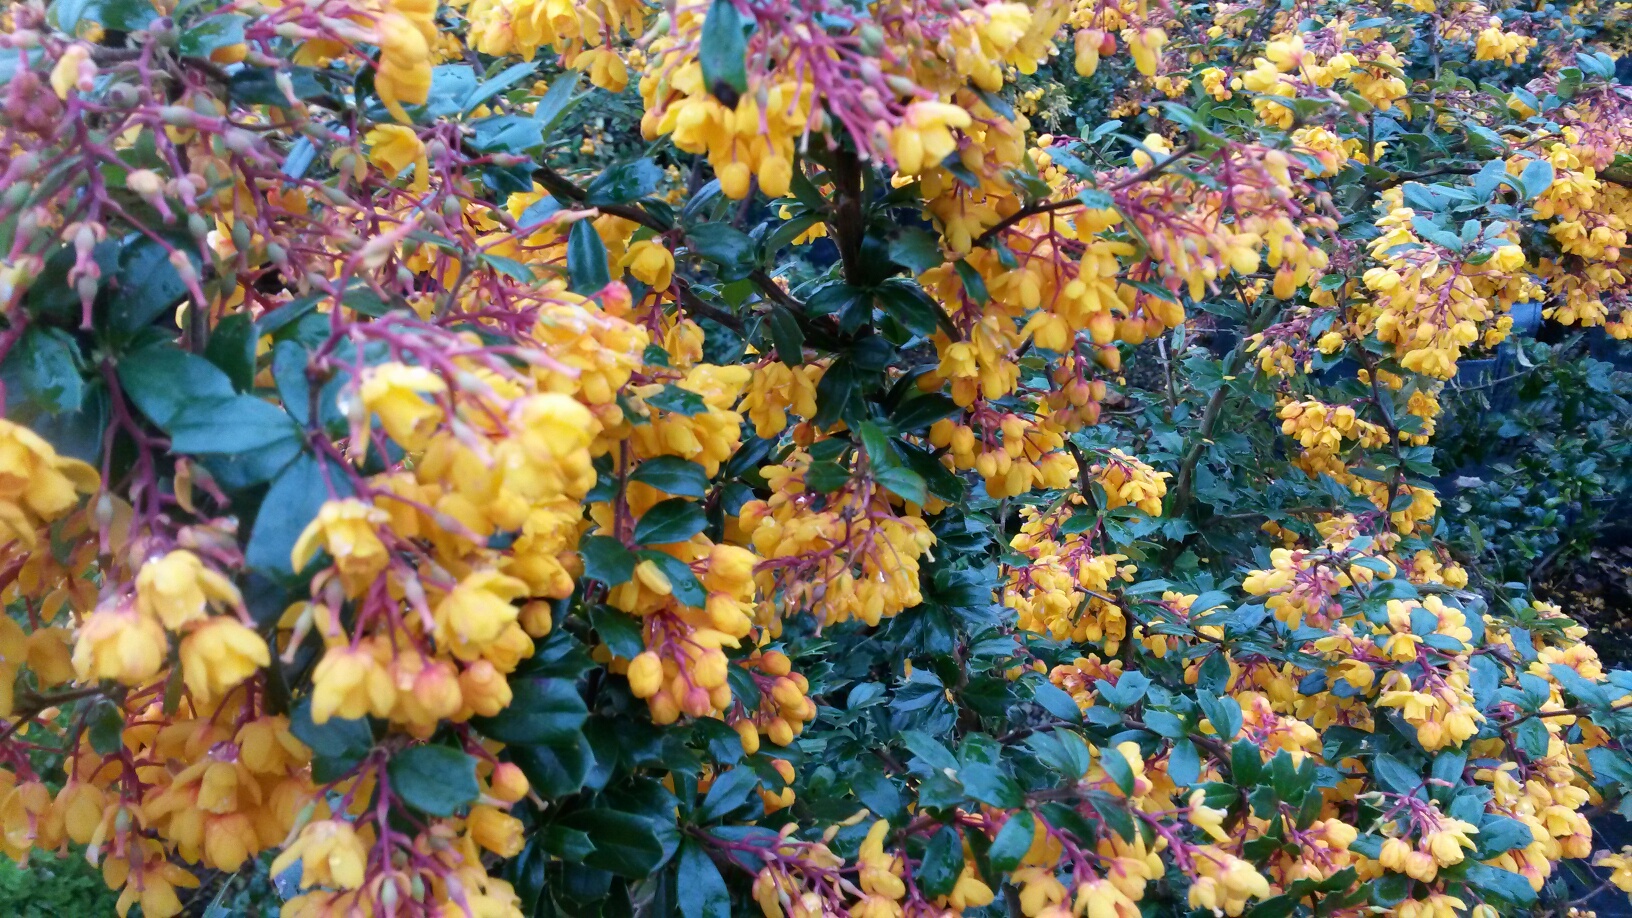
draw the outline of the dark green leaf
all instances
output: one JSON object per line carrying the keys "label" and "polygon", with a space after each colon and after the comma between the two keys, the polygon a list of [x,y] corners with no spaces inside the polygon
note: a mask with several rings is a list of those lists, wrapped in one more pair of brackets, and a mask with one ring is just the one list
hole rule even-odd
{"label": "dark green leaf", "polygon": [[595,849],[582,859],[586,865],[622,876],[634,878],[646,878],[664,862],[665,848],[652,820],[644,816],[610,809],[580,810],[561,820],[565,827],[585,832]]}
{"label": "dark green leaf", "polygon": [[1010,809],[1020,806],[1024,801],[1019,785],[995,766],[979,762],[970,762],[960,769],[958,776],[970,798],[994,807]]}
{"label": "dark green leaf", "polygon": [[73,413],[79,410],[84,399],[86,386],[77,362],[78,346],[71,337],[59,329],[29,325],[0,365],[0,379],[4,380],[8,408],[15,413],[18,402],[25,401],[39,411],[49,413]]}
{"label": "dark green leaf", "polygon": [[702,26],[698,56],[706,89],[717,96],[729,106],[734,106],[736,98],[726,87],[737,95],[747,91],[746,63],[747,29],[753,23],[745,19],[732,0],[713,0]]}
{"label": "dark green leaf", "polygon": [[779,360],[790,367],[800,365],[803,361],[803,353],[804,335],[794,314],[785,307],[779,305],[774,307],[767,316],[766,320],[769,325],[773,343]]}
{"label": "dark green leaf", "polygon": [[753,791],[760,786],[760,780],[751,768],[737,767],[718,775],[695,814],[696,821],[700,823],[714,822],[725,818],[745,805]]}
{"label": "dark green leaf", "polygon": [[641,635],[641,625],[636,619],[610,606],[596,605],[589,609],[590,621],[600,639],[615,655],[628,659],[642,652],[645,648]]}
{"label": "dark green leaf", "polygon": [[373,735],[368,722],[362,719],[351,720],[332,717],[322,724],[317,724],[311,719],[310,698],[304,698],[297,702],[290,713],[290,732],[311,750],[313,755],[313,779],[320,782],[334,781],[346,774],[370,752],[373,746]]}
{"label": "dark green leaf", "polygon": [[253,387],[254,381],[257,337],[253,321],[247,313],[237,313],[222,319],[211,333],[204,356],[225,373],[239,392],[247,392]]}
{"label": "dark green leaf", "polygon": [[480,791],[476,777],[476,761],[462,750],[442,745],[419,745],[400,751],[391,757],[387,768],[392,791],[411,807],[431,816],[448,817],[475,801]]}
{"label": "dark green leaf", "polygon": [[650,194],[656,189],[663,176],[662,170],[648,157],[631,162],[623,163],[606,168],[586,189],[587,198],[585,203],[589,206],[601,206],[631,202]]}
{"label": "dark green leaf", "polygon": [[274,480],[264,499],[245,552],[246,560],[250,566],[268,574],[287,576],[297,573],[291,569],[291,552],[299,536],[329,498],[331,484],[336,498],[350,496],[350,483],[343,470],[334,467],[327,477],[319,460],[309,455],[301,455],[285,468]]}
{"label": "dark green leaf", "polygon": [[[110,317],[114,327],[124,332],[133,332],[148,325],[165,313],[179,305],[188,289],[163,246],[150,238],[142,237],[129,245],[121,252],[116,279],[116,291],[112,297]],[[180,250],[185,252],[196,273],[201,266],[196,253],[183,246]]]}
{"label": "dark green leaf", "polygon": [[1397,794],[1411,794],[1419,789],[1424,780],[1418,770],[1407,765],[1397,758],[1386,753],[1379,753],[1374,758],[1372,770],[1382,788]]}
{"label": "dark green leaf", "polygon": [[676,878],[679,908],[683,918],[731,918],[731,898],[719,870],[699,843],[688,838],[680,846]]}
{"label": "dark green leaf", "polygon": [[1101,749],[1099,758],[1100,764],[1107,774],[1125,794],[1132,795],[1135,785],[1135,777],[1129,764],[1117,749],[1113,748]]}
{"label": "dark green leaf", "polygon": [[648,406],[688,416],[695,416],[708,410],[707,405],[699,394],[671,384],[665,386],[663,390],[654,395],[646,397],[645,401]]}
{"label": "dark green leaf", "polygon": [[999,873],[1006,873],[1015,869],[1031,847],[1035,830],[1035,822],[1031,812],[1020,810],[1007,820],[990,847],[987,855],[993,870]]}
{"label": "dark green leaf", "polygon": [[703,498],[707,493],[709,482],[706,471],[699,464],[674,456],[660,456],[643,461],[632,474],[631,479],[667,493],[681,497]]}
{"label": "dark green leaf", "polygon": [[950,826],[943,826],[930,841],[923,858],[915,873],[918,885],[924,894],[931,897],[946,895],[952,890],[965,865],[962,842],[958,832]]}
{"label": "dark green leaf", "polygon": [[686,232],[687,247],[691,253],[715,263],[719,268],[721,278],[728,281],[738,280],[748,275],[754,267],[754,245],[750,237],[726,223],[704,223],[691,228]]}
{"label": "dark green leaf", "polygon": [[706,602],[707,594],[690,567],[686,562],[660,551],[644,550],[637,553],[640,559],[653,561],[664,574],[670,582],[674,597],[684,604],[701,608]]}
{"label": "dark green leaf", "polygon": [[903,432],[914,432],[927,428],[935,422],[958,413],[962,410],[950,397],[940,393],[921,393],[914,389],[915,394],[903,400],[900,406],[891,414],[890,419],[897,428]]}
{"label": "dark green leaf", "polygon": [[168,427],[173,452],[192,455],[233,454],[268,448],[277,442],[300,437],[300,432],[288,414],[276,406],[253,396],[238,395],[227,398],[207,401],[188,401],[171,419]]}
{"label": "dark green leaf", "polygon": [[943,263],[944,259],[938,236],[925,230],[910,228],[905,228],[889,244],[889,255],[892,261],[903,266],[914,275],[919,275]]}
{"label": "dark green leaf", "polygon": [[701,504],[682,498],[672,498],[658,503],[646,512],[637,522],[634,533],[634,540],[640,545],[657,545],[683,542],[704,529],[707,524],[706,514]]}
{"label": "dark green leaf", "polygon": [[575,742],[587,717],[587,709],[574,683],[566,679],[522,678],[511,682],[513,697],[511,704],[497,716],[472,718],[472,724],[486,736],[507,744],[558,744]]}
{"label": "dark green leaf", "polygon": [[151,420],[162,429],[169,430],[171,422],[184,406],[192,404],[214,404],[234,397],[234,387],[230,377],[210,361],[165,343],[139,349],[118,357],[116,368],[125,395]]}
{"label": "dark green leaf", "polygon": [[583,539],[580,545],[580,554],[583,560],[586,577],[600,582],[609,587],[614,587],[629,581],[639,559],[616,539],[606,536],[591,536]]}
{"label": "dark green leaf", "polygon": [[573,225],[569,233],[567,257],[571,287],[574,292],[587,296],[597,293],[611,282],[606,247],[589,220],[580,220]]}

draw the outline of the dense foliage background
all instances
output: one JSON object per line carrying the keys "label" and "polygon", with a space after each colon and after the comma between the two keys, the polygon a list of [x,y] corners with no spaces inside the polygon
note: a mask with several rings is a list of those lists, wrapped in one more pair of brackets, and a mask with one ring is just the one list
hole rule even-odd
{"label": "dense foliage background", "polygon": [[1593,3],[824,0],[239,0],[37,0],[8,7],[0,35],[0,598],[0,851],[0,912],[101,914],[854,916],[1459,915],[1612,913],[1632,890],[1632,688],[1624,621],[1632,605],[1632,254],[1632,93],[1624,8]]}

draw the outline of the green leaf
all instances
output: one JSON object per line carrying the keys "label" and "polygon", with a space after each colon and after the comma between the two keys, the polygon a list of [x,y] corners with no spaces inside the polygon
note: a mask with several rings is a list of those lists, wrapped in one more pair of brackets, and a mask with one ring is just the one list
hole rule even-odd
{"label": "green leaf", "polygon": [[1129,764],[1116,748],[1105,748],[1100,751],[1099,761],[1105,772],[1125,794],[1132,795],[1135,785],[1135,777]]}
{"label": "green leaf", "polygon": [[[747,91],[746,63],[747,39],[746,34],[751,22],[745,19],[732,0],[713,0],[705,17],[700,34],[699,59],[706,89],[730,105],[735,104],[735,96]],[[735,92],[727,92],[726,87]]]}
{"label": "green leaf", "polygon": [[540,678],[524,678],[511,682],[512,703],[496,717],[474,717],[470,723],[486,736],[507,744],[557,744],[575,742],[587,717],[587,708],[574,683],[564,679]]}
{"label": "green leaf", "polygon": [[1020,787],[1014,780],[1001,772],[996,766],[980,762],[970,762],[959,771],[958,778],[971,798],[994,807],[1010,809],[1020,806],[1024,801]]}
{"label": "green leaf", "polygon": [[573,225],[569,234],[567,256],[570,284],[572,291],[583,295],[593,295],[607,286],[611,282],[605,245],[589,220],[580,220]]}
{"label": "green leaf", "polygon": [[1527,879],[1522,875],[1481,863],[1472,863],[1467,868],[1463,878],[1470,886],[1486,895],[1499,898],[1517,906],[1529,906],[1537,901],[1537,895]]}
{"label": "green leaf", "polygon": [[1528,162],[1520,175],[1520,180],[1527,198],[1535,198],[1547,190],[1555,179],[1555,171],[1550,161],[1539,159]]}
{"label": "green leaf", "polygon": [[299,456],[278,474],[264,498],[245,552],[246,561],[253,568],[271,575],[291,576],[296,573],[291,566],[291,552],[300,534],[317,515],[323,504],[330,496],[331,484],[336,498],[350,496],[350,483],[343,470],[334,467],[326,478],[322,463],[308,453]]}
{"label": "green leaf", "polygon": [[638,552],[638,557],[643,560],[650,560],[659,567],[671,584],[674,597],[686,605],[701,608],[707,600],[707,594],[688,564],[673,556],[660,551],[645,550]]}
{"label": "green leaf", "polygon": [[1225,742],[1233,741],[1243,726],[1242,713],[1239,702],[1229,697],[1222,698],[1210,692],[1204,691],[1197,693],[1197,700],[1203,711],[1218,737]]}
{"label": "green leaf", "polygon": [[965,865],[961,839],[957,831],[950,826],[943,826],[930,841],[922,861],[915,872],[917,882],[924,895],[932,897],[945,895],[951,892]]}
{"label": "green leaf", "polygon": [[474,109],[490,98],[495,96],[530,76],[537,70],[538,61],[524,61],[511,65],[483,82],[467,96],[462,106],[463,111],[467,113]]}
{"label": "green leaf", "polygon": [[599,581],[609,587],[615,587],[629,581],[639,559],[616,539],[608,536],[590,536],[583,539],[580,545],[580,554],[584,564],[584,573],[587,578]]}
{"label": "green leaf", "polygon": [[641,626],[636,619],[609,606],[595,605],[589,609],[589,619],[599,637],[615,655],[628,659],[642,652],[645,648],[641,635]]}
{"label": "green leaf", "polygon": [[1007,820],[988,850],[988,858],[993,870],[999,873],[1006,873],[1015,869],[1031,847],[1035,830],[1035,820],[1029,811],[1021,810]]}
{"label": "green leaf", "polygon": [[392,791],[410,806],[428,815],[447,818],[476,800],[479,794],[475,760],[462,750],[442,745],[419,745],[401,751],[391,756],[387,769]]}
{"label": "green leaf", "polygon": [[587,835],[595,850],[582,858],[585,865],[626,877],[641,878],[651,875],[663,862],[666,851],[652,820],[643,816],[611,809],[592,809],[575,812],[560,821],[567,828],[579,830]]}
{"label": "green leaf", "polygon": [[319,782],[330,782],[342,777],[366,757],[373,747],[373,734],[367,719],[331,718],[322,724],[316,724],[311,717],[309,696],[297,702],[290,712],[290,732],[311,750],[313,755],[312,778]]}
{"label": "green leaf", "polygon": [[550,746],[537,745],[508,747],[506,754],[521,768],[533,789],[545,799],[556,799],[576,792],[583,787],[591,769],[596,766],[596,759],[587,737],[580,735],[576,743],[563,743]]}
{"label": "green leaf", "polygon": [[681,498],[671,498],[655,505],[637,521],[634,533],[635,542],[642,545],[657,545],[683,542],[704,529],[707,524],[706,513],[700,504]]}
{"label": "green leaf", "polygon": [[161,343],[121,355],[117,361],[116,370],[125,395],[151,420],[162,429],[169,430],[171,422],[184,406],[193,403],[213,403],[233,398],[236,394],[230,377],[210,361],[166,343]]}
{"label": "green leaf", "polygon": [[236,313],[221,320],[212,332],[203,355],[226,374],[237,391],[246,392],[253,388],[256,365],[256,351],[257,339],[253,321],[247,313]]}
{"label": "green leaf", "polygon": [[78,344],[63,330],[29,325],[0,365],[0,378],[4,381],[9,410],[15,412],[18,401],[25,400],[37,410],[48,413],[73,413],[79,410],[84,399],[86,387],[78,365]]}
{"label": "green leaf", "polygon": [[1081,710],[1071,695],[1051,682],[1038,678],[1033,688],[1033,700],[1055,717],[1073,723],[1080,723],[1082,716]]}
{"label": "green leaf", "polygon": [[704,223],[691,228],[686,233],[687,247],[690,253],[717,264],[721,278],[728,281],[739,280],[749,275],[755,266],[754,244],[749,236],[726,223]]}
{"label": "green leaf", "polygon": [[[129,333],[147,326],[166,312],[175,308],[187,294],[188,289],[163,246],[150,238],[143,237],[128,245],[120,254],[118,271],[115,278],[116,290],[110,301],[110,319],[114,328]],[[180,250],[185,252],[195,271],[200,269],[201,264],[196,253],[183,246]]]}
{"label": "green leaf", "polygon": [[177,44],[178,50],[184,55],[195,57],[207,57],[213,51],[244,42],[244,27],[248,20],[246,16],[235,14],[216,14],[200,20],[198,24],[184,31]]}
{"label": "green leaf", "polygon": [[105,757],[115,755],[123,746],[122,734],[125,726],[125,719],[120,707],[107,700],[99,700],[86,716],[88,739],[94,752]]}
{"label": "green leaf", "polygon": [[672,495],[702,499],[708,491],[709,479],[702,465],[674,456],[660,456],[643,461],[632,474],[631,480],[642,483]]}
{"label": "green leaf", "polygon": [[678,855],[676,879],[678,904],[683,918],[731,918],[731,899],[720,871],[699,843],[689,838],[682,842]]}
{"label": "green leaf", "polygon": [[923,478],[912,470],[902,467],[891,467],[876,471],[872,476],[877,483],[908,502],[922,506],[927,500],[927,492]]}
{"label": "green leaf", "polygon": [[1407,765],[1399,759],[1386,753],[1379,753],[1374,758],[1372,770],[1382,788],[1397,794],[1408,795],[1418,790],[1423,782],[1423,778],[1418,770]]}
{"label": "green leaf", "polygon": [[708,410],[707,405],[699,394],[668,383],[659,393],[645,398],[646,405],[659,409],[688,416],[695,416]]}
{"label": "green leaf", "polygon": [[990,299],[988,290],[982,277],[979,273],[965,258],[955,263],[954,267],[964,287],[966,296],[977,305],[984,305]]}
{"label": "green leaf", "polygon": [[803,363],[803,354],[804,336],[796,318],[788,308],[779,305],[772,308],[766,319],[777,355],[779,360],[790,367],[798,366]]}
{"label": "green leaf", "polygon": [[1174,743],[1168,762],[1168,775],[1180,787],[1187,787],[1197,781],[1200,775],[1200,762],[1199,753],[1195,743],[1188,739],[1183,739]]}
{"label": "green leaf", "polygon": [[192,455],[233,454],[268,448],[279,441],[300,437],[300,432],[289,415],[280,408],[253,396],[237,395],[228,398],[205,401],[189,401],[171,419],[168,427],[173,452]]}
{"label": "green leaf", "polygon": [[909,331],[918,335],[929,335],[946,319],[939,305],[932,299],[915,283],[892,283],[880,285],[874,293],[880,308]]}
{"label": "green leaf", "polygon": [[741,808],[747,803],[753,791],[760,786],[760,780],[751,767],[736,767],[718,775],[695,814],[696,822],[703,823],[719,821]]}
{"label": "green leaf", "polygon": [[914,228],[905,228],[890,242],[888,250],[890,259],[906,268],[914,275],[919,275],[943,263],[945,259],[941,249],[938,236],[925,230]]}
{"label": "green leaf", "polygon": [[915,432],[926,428],[940,420],[958,413],[962,410],[951,398],[941,393],[923,393],[913,389],[917,394],[907,397],[890,415],[891,422],[902,432]]}
{"label": "green leaf", "polygon": [[1530,718],[1518,724],[1514,731],[1518,748],[1531,758],[1540,758],[1546,755],[1550,742],[1550,737],[1544,723],[1539,718]]}
{"label": "green leaf", "polygon": [[627,203],[649,195],[657,188],[663,177],[662,171],[649,157],[607,167],[586,189],[586,205],[599,207],[607,205]]}

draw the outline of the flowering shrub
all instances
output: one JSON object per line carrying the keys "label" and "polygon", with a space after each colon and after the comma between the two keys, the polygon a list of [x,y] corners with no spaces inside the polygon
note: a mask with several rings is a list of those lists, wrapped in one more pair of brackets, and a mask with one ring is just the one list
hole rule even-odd
{"label": "flowering shrub", "polygon": [[[61,0],[11,5],[3,38],[0,554],[0,848],[22,863],[70,851],[98,864],[123,913],[172,916],[205,875],[262,859],[292,892],[283,914],[946,915],[1324,914],[1505,915],[1535,907],[1564,860],[1594,858],[1632,889],[1632,855],[1597,851],[1587,814],[1623,808],[1632,778],[1632,674],[1606,671],[1561,609],[1469,588],[1437,513],[1432,443],[1442,387],[1463,359],[1508,337],[1514,303],[1539,302],[1551,321],[1632,334],[1626,249],[1632,105],[1591,40],[1610,25],[1593,5],[1528,10],[1464,2],[1161,5],[1138,0],[841,3],[834,0],[203,1]],[[1078,86],[1104,84],[1116,117],[1073,136],[1039,134],[1029,122],[1067,66]],[[599,106],[592,132],[641,132],[645,153],[613,160],[562,129],[571,110]]]}

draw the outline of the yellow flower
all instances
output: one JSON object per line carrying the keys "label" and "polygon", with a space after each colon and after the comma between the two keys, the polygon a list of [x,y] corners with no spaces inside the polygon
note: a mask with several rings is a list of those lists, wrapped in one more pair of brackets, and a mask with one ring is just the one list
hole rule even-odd
{"label": "yellow flower", "polygon": [[436,641],[441,648],[461,650],[473,649],[477,652],[497,640],[506,627],[516,622],[520,611],[512,602],[528,593],[526,583],[489,569],[468,575],[436,605],[433,614]]}
{"label": "yellow flower", "polygon": [[82,680],[111,679],[127,685],[137,685],[154,677],[162,666],[167,649],[165,634],[158,621],[139,612],[132,606],[105,606],[88,617],[80,629],[73,656],[74,668]]}
{"label": "yellow flower", "polygon": [[385,570],[389,556],[375,529],[391,519],[385,511],[354,498],[347,499],[326,501],[315,519],[305,529],[295,543],[291,555],[292,567],[298,571],[304,569],[321,547],[333,558],[348,591],[358,592]]}
{"label": "yellow flower", "polygon": [[36,531],[41,524],[61,517],[78,503],[79,494],[95,491],[100,483],[98,472],[86,463],[59,455],[49,443],[30,430],[5,419],[0,419],[0,544],[14,539],[30,549],[37,543]]}
{"label": "yellow flower", "polygon": [[671,283],[675,262],[673,254],[656,238],[639,241],[631,245],[621,262],[623,268],[641,282],[658,291],[667,290]]}
{"label": "yellow flower", "polygon": [[157,619],[169,630],[175,631],[190,623],[205,618],[209,605],[242,607],[243,601],[238,589],[223,575],[206,567],[194,553],[179,548],[143,565],[136,579],[136,608],[143,614]]}
{"label": "yellow flower", "polygon": [[[359,391],[359,398],[367,410],[379,416],[386,433],[391,439],[410,452],[422,450],[430,434],[443,419],[443,409],[437,403],[420,396],[442,394],[447,388],[445,381],[429,369],[397,363],[385,363],[365,371]],[[399,126],[387,126],[376,130],[408,130]]]}
{"label": "yellow flower", "polygon": [[898,172],[903,175],[917,175],[927,167],[936,167],[958,147],[951,130],[971,127],[972,121],[970,113],[957,106],[945,103],[924,101],[912,103],[908,108],[901,124],[894,129],[890,141]]}
{"label": "yellow flower", "polygon": [[369,162],[395,178],[410,166],[414,166],[414,175],[410,188],[416,193],[423,193],[428,189],[429,173],[426,147],[412,128],[401,125],[381,125],[373,128],[364,137],[369,150]]}
{"label": "yellow flower", "polygon": [[53,67],[50,77],[50,83],[58,98],[65,101],[71,91],[79,86],[82,68],[89,60],[89,50],[85,45],[76,42],[66,49]]}
{"label": "yellow flower", "polygon": [[273,875],[279,875],[299,861],[302,868],[300,888],[319,886],[341,889],[356,889],[362,886],[367,853],[365,846],[351,823],[336,818],[310,823],[301,833],[274,861],[271,868]]}
{"label": "yellow flower", "polygon": [[650,698],[662,688],[663,670],[662,661],[658,655],[651,651],[644,651],[632,659],[627,672],[631,693],[638,698]]}
{"label": "yellow flower", "polygon": [[216,617],[197,627],[181,642],[180,653],[184,679],[195,700],[206,704],[220,698],[252,675],[257,669],[270,663],[269,651],[263,638],[253,630],[231,617]]}
{"label": "yellow flower", "polygon": [[478,804],[470,812],[468,823],[471,839],[481,847],[504,858],[509,858],[519,854],[525,843],[523,827],[519,820],[491,806]]}
{"label": "yellow flower", "polygon": [[395,706],[396,692],[390,674],[367,647],[351,648],[343,645],[329,648],[312,673],[311,714],[314,723],[323,724],[335,715],[345,719],[357,719],[368,715],[387,716]]}
{"label": "yellow flower", "polygon": [[432,65],[429,46],[424,36],[412,20],[398,13],[387,13],[379,18],[377,25],[381,55],[375,82],[376,91],[390,114],[399,122],[407,124],[412,122],[402,104],[423,104],[428,97],[432,75]]}

